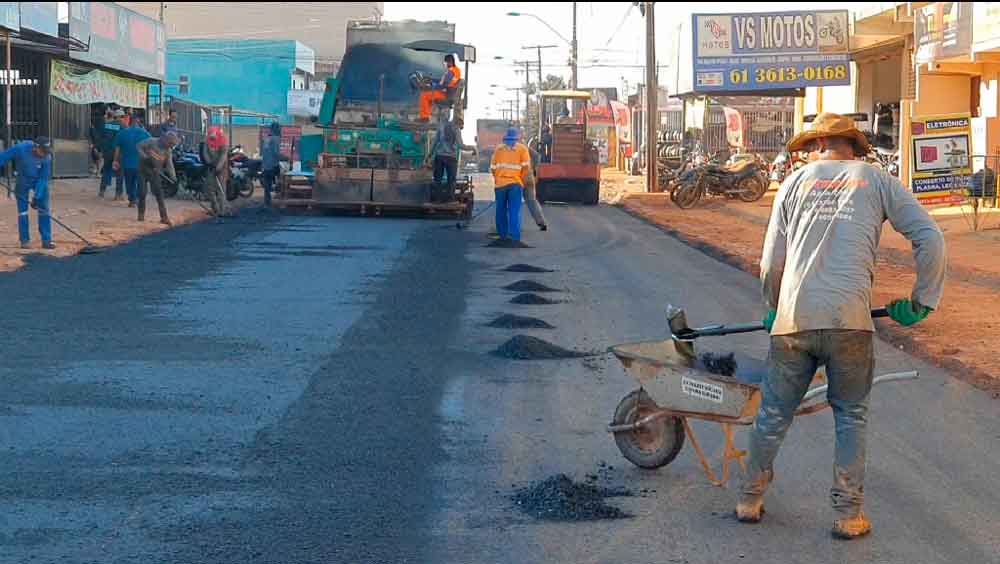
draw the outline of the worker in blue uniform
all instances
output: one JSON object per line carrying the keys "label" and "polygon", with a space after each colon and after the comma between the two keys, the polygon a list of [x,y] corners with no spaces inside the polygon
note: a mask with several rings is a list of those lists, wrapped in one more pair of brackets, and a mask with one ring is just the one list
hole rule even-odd
{"label": "worker in blue uniform", "polygon": [[44,249],[55,249],[52,237],[48,190],[52,167],[51,151],[52,147],[51,139],[40,137],[32,141],[28,141],[17,144],[0,154],[0,168],[13,161],[17,174],[15,193],[18,213],[18,226],[21,248],[29,248],[30,244],[29,206],[37,210],[39,231]]}

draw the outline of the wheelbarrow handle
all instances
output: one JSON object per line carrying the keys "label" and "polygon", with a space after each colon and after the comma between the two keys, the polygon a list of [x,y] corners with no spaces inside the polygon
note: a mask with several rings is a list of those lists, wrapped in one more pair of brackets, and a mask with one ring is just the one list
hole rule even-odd
{"label": "wheelbarrow handle", "polygon": [[[674,336],[678,339],[687,340],[691,340],[699,337],[720,336],[753,332],[766,330],[762,322],[756,323],[727,325],[718,325],[708,326],[700,328],[690,329]],[[882,318],[889,317],[888,309],[883,307],[871,310],[871,318]]]}

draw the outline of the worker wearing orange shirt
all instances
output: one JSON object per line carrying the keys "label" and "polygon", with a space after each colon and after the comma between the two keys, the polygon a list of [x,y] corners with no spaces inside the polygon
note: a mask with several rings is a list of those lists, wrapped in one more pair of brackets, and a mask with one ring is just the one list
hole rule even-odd
{"label": "worker wearing orange shirt", "polygon": [[491,167],[494,179],[496,210],[496,222],[498,234],[501,240],[521,241],[521,206],[523,199],[523,191],[531,174],[531,158],[528,148],[519,142],[520,132],[518,128],[512,127],[507,130],[502,143],[495,150],[492,158]]}
{"label": "worker wearing orange shirt", "polygon": [[420,105],[420,119],[427,122],[430,119],[434,102],[447,100],[453,91],[457,88],[462,77],[460,68],[455,64],[455,57],[451,54],[447,54],[444,59],[444,63],[446,70],[439,83],[437,89],[422,92],[419,99]]}

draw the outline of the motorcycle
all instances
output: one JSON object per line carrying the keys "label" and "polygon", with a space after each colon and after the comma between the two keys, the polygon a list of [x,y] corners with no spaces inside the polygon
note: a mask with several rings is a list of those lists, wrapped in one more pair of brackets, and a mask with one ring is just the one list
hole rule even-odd
{"label": "motorcycle", "polygon": [[766,192],[770,183],[766,172],[767,166],[759,155],[754,155],[752,159],[743,160],[732,165],[721,165],[711,161],[689,171],[671,195],[672,201],[682,209],[689,209],[699,202],[706,194],[724,196],[731,199],[739,199],[745,202],[753,202],[762,198]]}
{"label": "motorcycle", "polygon": [[254,190],[254,182],[260,180],[262,172],[262,160],[251,158],[246,154],[241,145],[236,145],[229,150],[229,157],[230,173],[226,188],[226,200],[233,201],[239,197],[248,198],[252,197]]}
{"label": "motorcycle", "polygon": [[165,175],[162,179],[162,188],[164,197],[174,197],[182,190],[192,195],[197,200],[208,200],[206,189],[207,181],[210,176],[210,169],[202,160],[197,151],[178,146],[173,149],[172,156],[173,165],[176,175],[176,182],[171,182]]}

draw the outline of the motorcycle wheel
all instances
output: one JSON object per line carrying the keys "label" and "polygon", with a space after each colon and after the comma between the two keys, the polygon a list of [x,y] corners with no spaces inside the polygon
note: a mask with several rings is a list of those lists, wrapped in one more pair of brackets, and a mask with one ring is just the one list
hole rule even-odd
{"label": "motorcycle wheel", "polygon": [[739,199],[745,202],[754,202],[760,200],[766,192],[768,187],[768,182],[761,176],[759,175],[746,180],[741,185],[741,190],[738,194]]}
{"label": "motorcycle wheel", "polygon": [[240,187],[239,192],[239,196],[245,198],[251,198],[253,195],[255,187],[253,181],[248,179]]}
{"label": "motorcycle wheel", "polygon": [[675,205],[682,209],[689,209],[695,206],[704,195],[704,186],[700,183],[692,183],[679,186],[674,192],[672,198]]}
{"label": "motorcycle wheel", "polygon": [[167,181],[166,179],[161,179],[161,190],[165,198],[172,198],[176,196],[179,190],[181,180],[181,176],[177,175],[178,180],[179,181],[175,183]]}
{"label": "motorcycle wheel", "polygon": [[233,201],[237,199],[240,195],[240,188],[238,185],[238,181],[231,180],[227,183],[225,192],[227,201]]}

